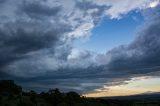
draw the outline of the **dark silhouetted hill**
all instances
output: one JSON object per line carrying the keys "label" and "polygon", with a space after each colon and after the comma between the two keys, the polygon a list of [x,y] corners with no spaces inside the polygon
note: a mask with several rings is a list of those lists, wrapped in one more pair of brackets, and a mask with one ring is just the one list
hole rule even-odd
{"label": "dark silhouetted hill", "polygon": [[77,93],[73,91],[68,92],[64,93],[65,92],[60,92],[58,88],[52,89],[51,89],[47,92],[36,93],[36,92],[32,90],[28,92],[26,92],[22,91],[22,87],[16,84],[15,84],[13,80],[1,80],[0,83],[0,106],[160,106],[160,94],[158,93],[154,93],[137,95],[121,97],[113,97],[95,98],[89,98],[82,96]]}

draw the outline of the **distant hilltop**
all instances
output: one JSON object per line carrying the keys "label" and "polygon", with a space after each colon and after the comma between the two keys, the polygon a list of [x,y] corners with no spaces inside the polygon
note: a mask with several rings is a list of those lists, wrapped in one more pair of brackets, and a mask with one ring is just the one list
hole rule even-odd
{"label": "distant hilltop", "polygon": [[125,96],[121,96],[107,97],[101,97],[104,99],[110,99],[123,100],[140,100],[153,99],[159,99],[160,101],[160,92],[148,92],[144,93],[135,95]]}

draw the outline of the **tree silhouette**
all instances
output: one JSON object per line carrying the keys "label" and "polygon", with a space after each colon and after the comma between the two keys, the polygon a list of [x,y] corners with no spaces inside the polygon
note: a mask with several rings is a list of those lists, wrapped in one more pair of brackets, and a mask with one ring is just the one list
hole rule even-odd
{"label": "tree silhouette", "polygon": [[54,106],[57,106],[62,100],[62,95],[58,88],[54,89],[50,89],[48,93],[49,95],[48,96],[50,97],[47,98],[50,103]]}
{"label": "tree silhouette", "polygon": [[31,90],[29,93],[30,95],[30,99],[32,102],[33,103],[37,106],[37,100],[36,99],[37,95],[35,91]]}
{"label": "tree silhouette", "polygon": [[[14,83],[14,81],[10,80],[3,80],[1,81],[0,82],[0,106],[138,106],[145,106],[145,105],[150,106],[159,106],[160,102],[159,102],[160,99],[156,99],[159,101],[152,101],[150,103],[148,101],[146,102],[142,101],[138,102],[128,100],[113,100],[109,99],[109,100],[97,98],[89,98],[82,96],[75,92],[61,93],[58,88],[54,89],[51,89],[47,92],[42,92],[39,94],[32,90],[29,92],[22,92],[22,88]],[[3,95],[4,93],[8,93],[10,95]],[[19,94],[23,93],[22,94],[22,95]]]}
{"label": "tree silhouette", "polygon": [[68,106],[73,106],[75,102],[80,102],[80,95],[75,92],[71,91],[73,92],[68,92],[66,95],[66,102],[70,105]]}
{"label": "tree silhouette", "polygon": [[12,95],[10,94],[15,95],[21,95],[22,89],[21,87],[15,84],[13,80],[1,80],[0,83],[0,94],[7,95]]}

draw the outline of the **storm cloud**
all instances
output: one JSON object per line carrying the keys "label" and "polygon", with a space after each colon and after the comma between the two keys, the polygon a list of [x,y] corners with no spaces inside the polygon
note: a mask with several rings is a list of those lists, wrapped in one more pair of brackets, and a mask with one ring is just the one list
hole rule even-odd
{"label": "storm cloud", "polygon": [[[74,40],[89,37],[93,28],[100,23],[101,19],[105,16],[109,16],[111,18],[115,18],[119,19],[123,14],[127,14],[129,11],[137,9],[147,11],[150,1],[142,0],[141,2],[137,1],[127,10],[125,6],[122,6],[120,10],[116,11],[119,6],[110,1],[100,3],[96,0],[93,2],[89,0],[87,1],[80,0],[76,1],[69,0],[65,1],[43,0],[40,1],[36,0],[1,0],[0,3],[0,42],[0,79],[13,79],[20,84],[26,89],[35,89],[39,91],[57,87],[65,91],[74,90],[82,93],[92,91],[99,88],[103,88],[104,85],[108,86],[113,85],[124,84],[126,80],[130,80],[131,78],[136,76],[151,75],[154,73],[159,76],[160,62],[160,15],[158,14],[146,16],[149,17],[141,28],[137,33],[137,36],[134,41],[129,44],[116,47],[104,54],[96,53],[86,50],[80,50],[74,47]],[[151,10],[157,13],[159,12],[159,6]],[[127,5],[128,0],[124,0],[124,4]],[[142,6],[143,3],[147,3],[145,7]]]}

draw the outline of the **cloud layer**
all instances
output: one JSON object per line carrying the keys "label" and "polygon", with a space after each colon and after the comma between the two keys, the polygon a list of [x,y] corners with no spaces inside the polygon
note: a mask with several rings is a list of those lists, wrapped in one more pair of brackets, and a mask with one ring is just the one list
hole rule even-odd
{"label": "cloud layer", "polygon": [[[160,36],[159,38],[160,30],[160,16],[158,3],[154,4],[159,0],[151,1],[153,0],[135,0],[134,2],[130,0],[125,0],[117,2],[110,0],[107,1],[103,0],[100,2],[96,0],[94,1],[89,0],[85,1],[81,0],[74,1],[70,0],[63,1],[45,0],[0,0],[0,48],[0,73],[1,79],[13,79],[22,84],[26,89],[33,88],[40,90],[45,90],[49,88],[57,87],[63,89],[64,91],[71,90],[75,90],[81,92],[87,92],[92,91],[95,89],[101,88],[105,85],[109,86],[115,84],[123,84],[127,80],[135,76],[150,75],[149,73],[155,73],[159,76],[160,60]],[[101,20],[105,16],[118,19],[124,17],[122,16],[133,10],[140,11],[148,11],[151,9],[156,13],[153,15],[148,14],[144,25],[137,34],[137,38],[128,45],[123,45],[112,49],[104,54],[93,53],[91,51],[75,49],[73,43],[75,39],[83,38],[91,36],[91,31]],[[122,1],[121,5],[118,4]]]}

